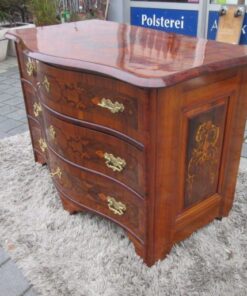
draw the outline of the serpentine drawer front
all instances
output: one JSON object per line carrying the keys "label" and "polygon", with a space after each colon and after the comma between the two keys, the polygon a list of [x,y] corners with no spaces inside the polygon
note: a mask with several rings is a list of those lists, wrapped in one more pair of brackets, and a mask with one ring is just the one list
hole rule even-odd
{"label": "serpentine drawer front", "polygon": [[52,109],[65,115],[88,122],[116,130],[141,142],[144,141],[145,124],[144,111],[146,104],[147,92],[121,82],[104,77],[56,68],[52,67],[40,62],[38,65],[38,71],[37,78],[39,82],[39,92],[42,102]]}
{"label": "serpentine drawer front", "polygon": [[118,181],[129,187],[145,198],[145,170],[144,165],[145,161],[143,151],[138,149],[124,141],[120,140],[115,137],[96,131],[73,124],[57,118],[50,112],[48,112],[44,107],[44,116],[46,135],[49,146],[61,156],[66,159],[82,167],[87,170],[93,170]]}
{"label": "serpentine drawer front", "polygon": [[34,156],[36,160],[37,161],[43,164],[46,163],[47,156],[46,153],[46,149],[42,146],[44,146],[44,135],[42,125],[43,127],[43,122],[42,109],[41,104],[37,95],[35,87],[33,86],[31,82],[23,78],[22,83],[23,89],[23,93],[25,100],[25,104],[28,120],[29,127],[30,129],[32,142],[34,150]]}
{"label": "serpentine drawer front", "polygon": [[35,159],[39,162],[44,163],[46,163],[47,155],[47,147],[46,142],[44,138],[44,134],[43,134],[40,126],[36,121],[31,118],[28,119],[31,136]]}
{"label": "serpentine drawer front", "polygon": [[174,244],[186,238],[195,231],[217,218],[228,216],[232,207],[247,113],[247,51],[245,47],[192,38],[123,24],[93,20],[46,27],[11,31],[5,36],[16,41],[16,47],[24,96],[35,160],[47,166],[64,208],[71,213],[91,211],[111,220],[124,228],[135,247],[136,252],[150,266],[167,255]]}
{"label": "serpentine drawer front", "polygon": [[27,114],[34,119],[40,122],[40,121],[42,117],[42,109],[41,104],[38,99],[36,92],[35,94],[35,89],[33,88],[31,84],[24,80],[22,84],[25,97],[26,97],[25,103],[26,103]]}
{"label": "serpentine drawer front", "polygon": [[50,159],[50,166],[51,174],[59,192],[59,190],[73,202],[78,205],[103,214],[121,225],[125,228],[140,241],[144,242],[144,201],[136,197],[127,190],[107,180],[103,177],[86,172],[76,167],[65,162],[51,152],[49,155]]}

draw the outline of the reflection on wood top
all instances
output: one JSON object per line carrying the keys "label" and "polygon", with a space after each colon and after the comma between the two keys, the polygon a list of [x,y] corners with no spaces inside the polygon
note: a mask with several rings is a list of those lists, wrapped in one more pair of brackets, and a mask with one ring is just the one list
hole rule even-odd
{"label": "reflection on wood top", "polygon": [[27,49],[29,56],[44,62],[71,68],[83,69],[111,76],[129,83],[143,87],[162,87],[174,84],[193,77],[207,73],[247,64],[247,47],[215,42],[202,39],[198,39],[180,35],[166,33],[159,31],[105,21],[95,20],[91,20],[66,24],[10,31],[6,36],[23,43],[23,47]]}

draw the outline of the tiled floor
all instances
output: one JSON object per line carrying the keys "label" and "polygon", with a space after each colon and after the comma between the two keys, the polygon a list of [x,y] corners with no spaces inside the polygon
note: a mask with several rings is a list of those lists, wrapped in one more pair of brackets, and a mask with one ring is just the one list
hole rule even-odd
{"label": "tiled floor", "polygon": [[10,259],[9,255],[5,252],[1,246],[0,247],[0,296],[34,296],[38,295],[36,293],[28,281],[23,275],[22,273],[17,267],[14,262]]}
{"label": "tiled floor", "polygon": [[[27,130],[28,128],[24,104],[21,90],[21,86],[17,66],[16,58],[9,58],[5,61],[0,63],[0,139],[6,137],[20,133]],[[0,296],[33,296],[37,295],[28,281],[22,274],[15,264],[0,245]]]}
{"label": "tiled floor", "polygon": [[36,294],[33,289],[29,282],[27,280],[22,274],[21,272],[16,266],[10,259],[7,253],[0,247],[0,296],[35,296]]}
{"label": "tiled floor", "polygon": [[[27,130],[28,128],[27,122],[21,89],[21,87],[17,65],[16,58],[9,58],[5,61],[0,63],[0,139],[9,136],[17,134]],[[34,296],[36,293],[17,267],[10,259],[7,253],[0,247],[0,296]],[[247,139],[246,142],[243,146],[242,156],[247,157]],[[247,124],[246,126],[245,136],[247,137]]]}
{"label": "tiled floor", "polygon": [[17,134],[28,129],[27,122],[21,89],[19,74],[17,70],[17,64],[15,58],[9,58],[0,64],[0,138]]}

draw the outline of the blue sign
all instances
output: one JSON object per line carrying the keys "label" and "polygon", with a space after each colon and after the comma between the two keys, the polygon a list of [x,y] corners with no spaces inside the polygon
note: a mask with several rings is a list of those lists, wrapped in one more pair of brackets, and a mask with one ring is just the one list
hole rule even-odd
{"label": "blue sign", "polygon": [[193,36],[197,36],[198,18],[198,11],[190,10],[161,9],[151,8],[147,8],[131,7],[131,24],[148,28],[151,28],[164,31]]}
{"label": "blue sign", "polygon": [[[216,11],[210,11],[209,14],[208,27],[208,31],[207,38],[213,40],[217,39],[216,38],[217,30],[218,29],[219,13]],[[245,14],[244,23],[243,22],[242,32],[240,40],[240,44],[247,44],[247,14]]]}

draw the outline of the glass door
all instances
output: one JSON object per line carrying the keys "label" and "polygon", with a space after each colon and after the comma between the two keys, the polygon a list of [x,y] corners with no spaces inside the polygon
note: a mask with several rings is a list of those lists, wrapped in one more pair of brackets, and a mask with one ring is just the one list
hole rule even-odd
{"label": "glass door", "polygon": [[[206,38],[211,40],[215,40],[217,32],[218,26],[219,16],[219,12],[222,4],[223,5],[236,5],[239,3],[238,0],[208,0],[207,15],[206,25],[207,31]],[[247,44],[247,14],[245,14],[245,17],[242,29],[242,34],[240,40],[240,44]],[[244,2],[247,7],[247,0],[246,0],[242,2]]]}
{"label": "glass door", "polygon": [[181,34],[192,36],[202,36],[202,23],[203,23],[201,19],[203,15],[202,10],[203,3],[205,3],[205,0],[169,0],[165,1],[153,0],[146,1],[138,0],[130,0],[130,6],[131,24],[148,28]]}

